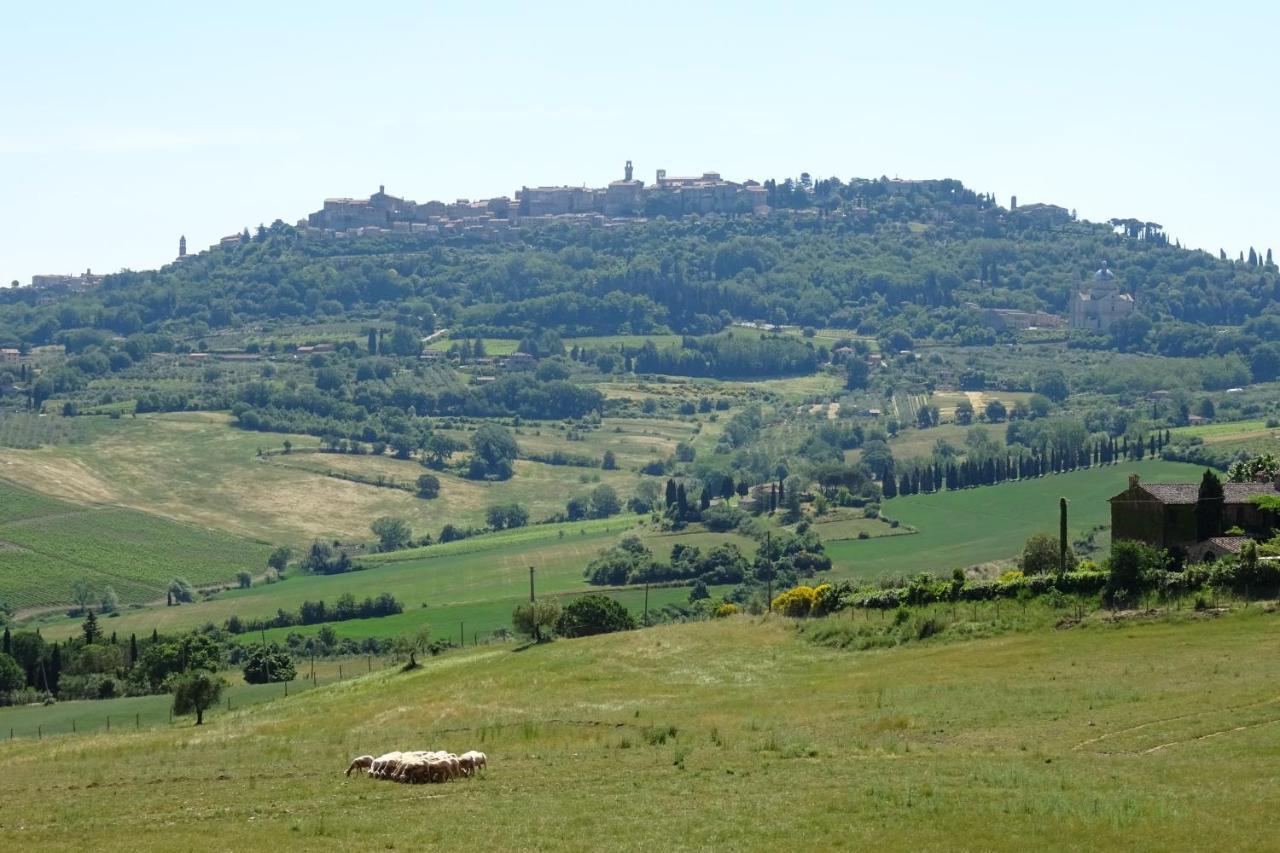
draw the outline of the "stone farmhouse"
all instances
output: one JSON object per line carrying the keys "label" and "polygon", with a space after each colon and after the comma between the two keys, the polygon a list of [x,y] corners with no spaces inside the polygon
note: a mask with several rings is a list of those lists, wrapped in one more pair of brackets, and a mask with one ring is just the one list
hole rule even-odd
{"label": "stone farmhouse", "polygon": [[1202,540],[1198,537],[1195,511],[1199,493],[1199,484],[1142,484],[1137,475],[1130,475],[1128,488],[1110,499],[1113,541],[1134,540],[1168,551],[1176,557],[1192,561],[1208,560],[1238,552],[1250,538],[1270,538],[1274,520],[1269,512],[1256,505],[1251,499],[1263,495],[1280,495],[1280,476],[1273,481],[1249,483],[1223,483],[1224,495],[1222,529],[1241,528],[1247,536],[1218,536]]}

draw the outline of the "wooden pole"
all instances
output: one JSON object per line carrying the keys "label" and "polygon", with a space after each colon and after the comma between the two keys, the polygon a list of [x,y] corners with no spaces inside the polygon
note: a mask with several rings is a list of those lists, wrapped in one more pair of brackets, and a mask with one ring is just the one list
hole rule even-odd
{"label": "wooden pole", "polygon": [[649,626],[649,584],[646,580],[644,591],[644,623],[646,627]]}

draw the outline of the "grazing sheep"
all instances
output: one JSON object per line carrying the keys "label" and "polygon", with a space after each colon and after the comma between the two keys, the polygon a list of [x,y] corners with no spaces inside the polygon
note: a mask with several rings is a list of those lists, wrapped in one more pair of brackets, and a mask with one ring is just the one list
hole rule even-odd
{"label": "grazing sheep", "polygon": [[392,764],[399,761],[403,754],[398,751],[384,754],[374,759],[370,767],[369,774],[381,778],[385,777],[387,771]]}
{"label": "grazing sheep", "polygon": [[469,751],[459,758],[461,759],[469,759],[472,766],[473,770],[487,769],[487,757],[485,753],[477,751]]}
{"label": "grazing sheep", "polygon": [[369,771],[374,761],[374,757],[370,755],[362,755],[354,759],[346,771],[346,776],[350,776],[353,771],[357,769],[361,769],[367,772]]}
{"label": "grazing sheep", "polygon": [[458,756],[458,761],[463,777],[470,777],[475,768],[472,753],[468,752]]}

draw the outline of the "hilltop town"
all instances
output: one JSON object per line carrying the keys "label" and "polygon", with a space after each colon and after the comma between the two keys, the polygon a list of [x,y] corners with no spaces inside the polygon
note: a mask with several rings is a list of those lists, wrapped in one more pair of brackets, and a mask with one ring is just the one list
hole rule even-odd
{"label": "hilltop town", "polygon": [[763,214],[769,210],[767,188],[752,179],[742,183],[726,180],[717,172],[707,172],[695,177],[668,176],[664,169],[657,170],[653,185],[635,178],[631,160],[626,162],[623,178],[604,187],[570,186],[524,186],[510,197],[474,200],[460,199],[450,203],[435,200],[419,203],[387,194],[384,185],[367,199],[327,198],[322,208],[297,223],[302,232],[313,236],[340,237],[386,232],[440,234],[495,233],[518,225],[568,217],[589,226],[607,226],[613,222],[657,215],[719,214],[730,215]]}

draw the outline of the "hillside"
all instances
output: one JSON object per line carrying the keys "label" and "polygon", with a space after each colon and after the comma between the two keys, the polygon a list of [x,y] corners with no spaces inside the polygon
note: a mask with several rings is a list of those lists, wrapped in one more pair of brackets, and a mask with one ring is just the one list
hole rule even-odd
{"label": "hillside", "polygon": [[[0,743],[0,831],[17,848],[109,850],[406,848],[452,845],[464,834],[494,849],[778,849],[802,837],[816,847],[883,846],[918,849],[1263,848],[1270,846],[1269,802],[1277,737],[1274,689],[1280,641],[1275,615],[1257,608],[1237,615],[1043,629],[966,642],[931,641],[878,652],[831,651],[801,639],[788,620],[737,619],[557,643],[519,652],[498,646],[447,655],[410,674],[386,672],[212,718],[202,730],[188,726]],[[417,788],[341,775],[352,755],[404,747],[482,748],[491,758],[485,778]]]}

